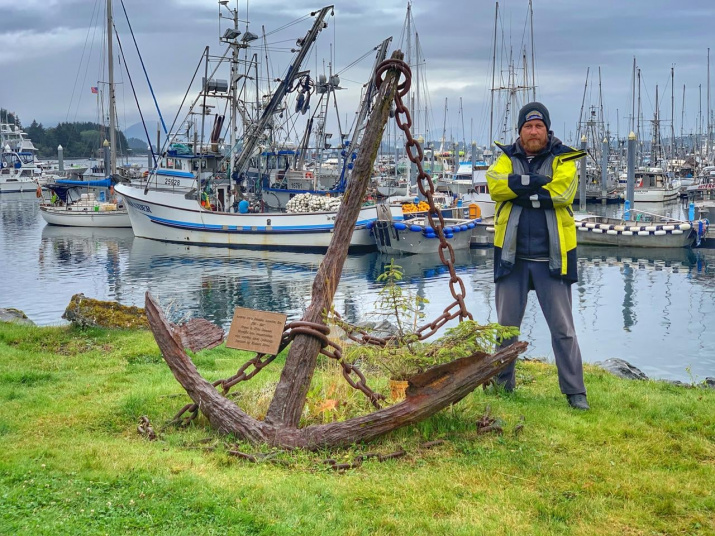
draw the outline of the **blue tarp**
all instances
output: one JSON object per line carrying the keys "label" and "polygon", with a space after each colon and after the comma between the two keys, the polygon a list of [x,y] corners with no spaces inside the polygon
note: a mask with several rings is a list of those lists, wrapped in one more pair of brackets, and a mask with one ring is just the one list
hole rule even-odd
{"label": "blue tarp", "polygon": [[[113,184],[111,178],[107,178],[102,180],[87,181],[65,180],[59,180],[55,181],[55,184],[67,187],[109,187]],[[49,187],[52,185],[48,185],[48,189]]]}

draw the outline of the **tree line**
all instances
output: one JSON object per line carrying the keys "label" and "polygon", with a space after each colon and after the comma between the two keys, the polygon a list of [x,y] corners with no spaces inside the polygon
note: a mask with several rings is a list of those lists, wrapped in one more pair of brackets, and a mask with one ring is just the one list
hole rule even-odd
{"label": "tree line", "polygon": [[[92,122],[63,122],[54,127],[46,128],[35,120],[27,127],[23,127],[19,117],[15,114],[4,109],[0,109],[0,121],[22,128],[37,149],[37,155],[42,158],[56,158],[59,144],[63,147],[64,158],[86,158],[102,156],[102,145],[105,139],[109,138],[108,127]],[[128,141],[122,132],[116,130],[117,152],[121,156],[146,153],[146,142],[132,138]]]}

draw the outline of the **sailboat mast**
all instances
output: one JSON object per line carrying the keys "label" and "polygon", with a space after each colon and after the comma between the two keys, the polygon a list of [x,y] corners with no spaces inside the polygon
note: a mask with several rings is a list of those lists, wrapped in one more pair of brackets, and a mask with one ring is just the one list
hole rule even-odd
{"label": "sailboat mast", "polygon": [[671,152],[671,158],[675,158],[675,139],[674,116],[674,68],[675,67],[671,66]]}
{"label": "sailboat mast", "polygon": [[633,61],[632,82],[632,110],[631,117],[630,132],[635,132],[636,128],[635,127],[635,98],[636,90],[635,92],[636,76],[636,59],[634,55]]}
{"label": "sailboat mast", "polygon": [[641,71],[639,67],[637,70],[637,85],[638,89],[637,98],[637,107],[636,114],[637,112],[636,133],[638,143],[641,143],[640,129],[641,121]]}
{"label": "sailboat mast", "polygon": [[[410,68],[412,68],[412,44],[411,35],[412,31],[411,26],[411,2],[408,2],[407,9],[407,18],[406,22],[407,34],[406,36],[407,40],[407,63]],[[414,105],[413,107],[414,94],[408,100],[408,108],[410,113],[410,117],[413,117]]]}
{"label": "sailboat mast", "polygon": [[683,85],[683,95],[681,111],[681,127],[680,131],[681,145],[681,149],[684,156],[687,153],[684,149],[684,132],[685,110],[685,85]]}
{"label": "sailboat mast", "polygon": [[108,65],[109,101],[110,157],[110,173],[113,178],[116,174],[116,137],[115,112],[116,108],[113,67],[113,34],[112,11],[112,0],[107,0],[107,43]]}
{"label": "sailboat mast", "polygon": [[708,46],[707,53],[707,107],[706,111],[707,113],[707,141],[705,146],[706,152],[705,151],[706,157],[709,161],[710,152],[711,134],[711,114],[710,107],[711,103],[710,96],[710,49]]}
{"label": "sailboat mast", "polygon": [[494,104],[495,82],[496,54],[497,38],[497,27],[498,19],[499,3],[496,2],[495,20],[494,27],[493,55],[492,64],[492,77],[491,92],[490,113],[489,144],[489,150],[493,155],[493,147],[494,149],[493,140]]}
{"label": "sailboat mast", "polygon": [[659,162],[660,150],[660,133],[659,126],[660,126],[659,115],[658,85],[656,83],[655,98],[655,110],[653,126],[654,128],[653,135],[653,139],[651,151],[651,165],[657,166]]}
{"label": "sailboat mast", "polygon": [[416,89],[415,93],[416,97],[415,122],[415,128],[417,133],[423,133],[420,129],[420,74],[419,70],[421,58],[420,57],[420,48],[419,35],[416,31],[415,36],[415,75]]}
{"label": "sailboat mast", "polygon": [[529,0],[530,23],[531,39],[531,64],[532,86],[532,94],[533,96],[532,101],[536,101],[535,69],[534,48],[534,42],[533,19],[533,7],[532,0]]}

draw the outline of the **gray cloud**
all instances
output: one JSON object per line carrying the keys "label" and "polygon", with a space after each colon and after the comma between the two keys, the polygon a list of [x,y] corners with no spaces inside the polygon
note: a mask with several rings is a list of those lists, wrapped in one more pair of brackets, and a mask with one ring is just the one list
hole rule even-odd
{"label": "gray cloud", "polygon": [[[632,61],[635,55],[644,83],[642,94],[644,119],[652,118],[656,83],[661,97],[661,116],[670,119],[670,67],[675,64],[675,129],[680,130],[683,85],[686,84],[685,131],[693,131],[699,106],[698,86],[702,85],[702,107],[706,109],[707,55],[715,6],[708,0],[681,2],[603,0],[597,4],[562,0],[534,1],[537,97],[551,108],[553,128],[565,138],[576,129],[587,68],[591,70],[586,104],[598,104],[597,73],[601,67],[604,108],[612,131],[625,135],[631,104]],[[95,102],[88,89],[102,79],[101,65],[104,0],[27,0],[23,3],[0,0],[3,23],[0,33],[0,105],[18,113],[26,125],[35,119],[49,126],[63,120],[96,120]],[[480,0],[414,1],[413,14],[425,58],[426,84],[430,90],[428,101],[432,134],[442,135],[444,99],[449,99],[448,133],[458,139],[473,137],[482,144],[487,142],[494,15],[494,3]],[[173,116],[206,44],[214,55],[224,52],[219,43],[218,3],[211,0],[124,0],[158,99],[167,116]],[[329,61],[332,42],[336,70],[340,70],[392,34],[394,47],[407,47],[401,37],[407,2],[387,0],[376,6],[374,2],[337,0],[334,16],[307,64],[311,68]],[[307,19],[279,33],[269,33],[321,7],[305,0],[290,3],[274,0],[248,3],[252,32],[260,34],[262,25],[266,28],[274,75],[279,77],[289,60],[287,51],[311,24]],[[527,0],[501,0],[499,42],[518,56],[528,33]],[[119,1],[114,0],[116,22],[135,83],[141,86],[141,100],[150,118],[154,115]],[[371,56],[342,75],[346,91],[341,94],[341,114],[352,115],[372,62]],[[117,75],[126,101],[119,113],[130,124],[138,120],[124,73]],[[238,7],[241,18],[246,16],[243,0]],[[460,96],[464,112],[458,117]]]}

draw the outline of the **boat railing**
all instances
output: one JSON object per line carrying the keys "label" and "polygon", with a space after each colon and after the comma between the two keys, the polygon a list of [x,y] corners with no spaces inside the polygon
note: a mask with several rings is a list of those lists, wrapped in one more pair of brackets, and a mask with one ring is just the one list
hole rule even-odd
{"label": "boat railing", "polygon": [[647,221],[652,221],[657,220],[671,222],[683,223],[687,223],[687,220],[684,220],[645,211],[639,209],[631,208],[630,211],[633,214],[637,215],[635,216],[644,215],[654,219],[650,219]]}

